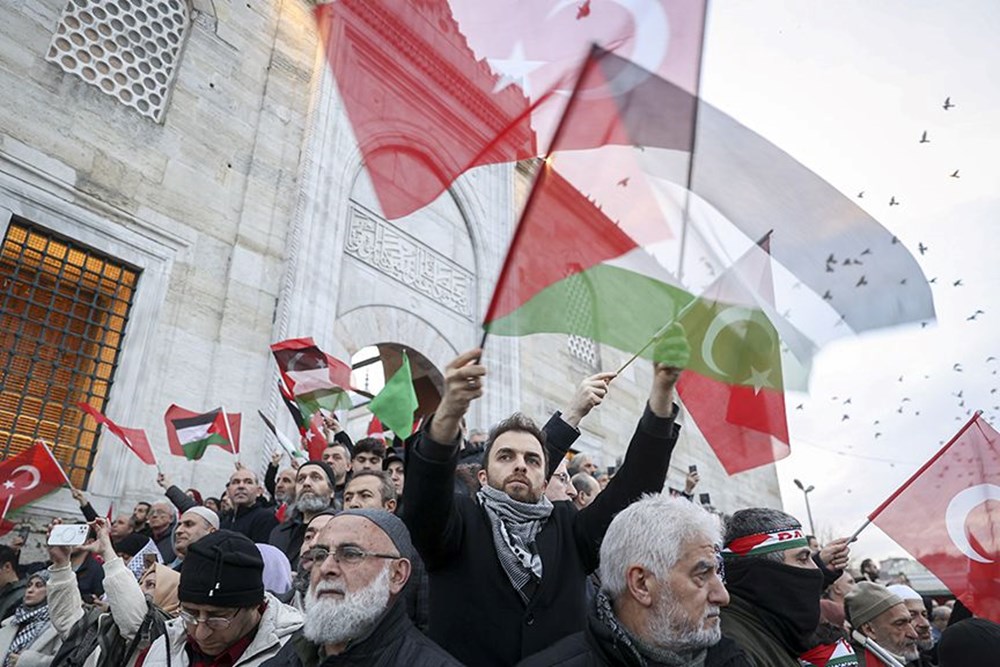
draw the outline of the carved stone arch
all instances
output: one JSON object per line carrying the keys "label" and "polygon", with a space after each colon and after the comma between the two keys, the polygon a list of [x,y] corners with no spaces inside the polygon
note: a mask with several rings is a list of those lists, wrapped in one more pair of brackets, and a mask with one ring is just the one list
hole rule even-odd
{"label": "carved stone arch", "polygon": [[370,304],[340,313],[334,324],[334,335],[352,357],[362,347],[386,340],[411,347],[418,351],[439,368],[443,368],[458,354],[458,347],[451,341],[432,323],[417,313],[384,304]]}

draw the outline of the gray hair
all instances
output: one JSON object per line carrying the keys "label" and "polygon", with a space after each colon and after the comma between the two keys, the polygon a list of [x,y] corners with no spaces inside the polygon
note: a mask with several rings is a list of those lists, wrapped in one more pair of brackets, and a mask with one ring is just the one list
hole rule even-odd
{"label": "gray hair", "polygon": [[[801,530],[801,523],[791,515],[779,510],[768,508],[745,508],[734,513],[727,523],[725,533],[725,543],[729,544],[732,540],[751,535],[776,532],[788,530]],[[758,555],[748,555],[744,558],[760,558],[784,563],[784,555],[782,551],[773,551]]]}
{"label": "gray hair", "polygon": [[706,538],[721,547],[722,532],[718,517],[685,499],[670,497],[668,493],[647,494],[618,514],[610,524],[601,546],[599,571],[603,590],[615,601],[627,590],[626,572],[630,566],[637,565],[650,569],[658,576],[664,576],[679,560],[685,547],[694,540]]}

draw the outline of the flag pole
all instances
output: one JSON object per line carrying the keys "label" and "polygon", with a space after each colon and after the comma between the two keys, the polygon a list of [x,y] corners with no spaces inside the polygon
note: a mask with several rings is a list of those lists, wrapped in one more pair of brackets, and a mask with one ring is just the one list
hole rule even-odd
{"label": "flag pole", "polygon": [[58,469],[63,477],[65,482],[70,488],[74,488],[68,476],[56,458],[46,442],[39,437],[36,442],[41,444],[49,457]]}
{"label": "flag pole", "polygon": [[629,358],[625,363],[620,366],[616,372],[616,376],[620,374],[637,359],[659,338],[665,333],[668,328],[680,320],[693,306],[699,299],[693,297],[684,307],[651,337],[643,347]]}
{"label": "flag pole", "polygon": [[[480,349],[483,349],[489,332],[486,325],[498,306],[500,291],[504,285],[510,269],[510,260],[517,248],[523,230],[525,218],[535,199],[540,183],[551,167],[553,148],[558,142],[565,130],[566,120],[577,101],[582,82],[588,69],[594,66],[595,55],[603,50],[594,42],[580,69],[571,93],[548,146],[540,168],[535,178],[520,216],[514,234],[507,251],[483,324],[484,332],[480,342]],[[546,93],[546,98],[554,92],[554,88]],[[541,98],[535,106],[541,103]]]}
{"label": "flag pole", "polygon": [[233,439],[228,418],[228,415],[223,404],[220,408],[223,417],[226,430],[227,439],[229,440],[230,448],[236,459],[237,467],[240,463],[239,453],[236,449],[236,444]]}
{"label": "flag pole", "polygon": [[871,524],[871,519],[869,519],[851,535],[847,543],[852,543],[857,540],[860,533]]}

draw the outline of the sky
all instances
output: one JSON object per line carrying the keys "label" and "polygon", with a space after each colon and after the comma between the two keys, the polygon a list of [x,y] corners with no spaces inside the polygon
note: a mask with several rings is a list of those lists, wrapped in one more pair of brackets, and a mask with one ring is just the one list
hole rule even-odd
{"label": "sky", "polygon": [[[815,357],[808,393],[788,393],[787,404],[792,454],[777,465],[786,510],[808,523],[803,496],[792,480],[816,487],[810,496],[816,531],[822,536],[849,535],[859,528],[869,514],[961,428],[978,408],[993,425],[1000,424],[1000,361],[986,361],[999,353],[1000,306],[993,290],[1000,282],[1000,194],[1000,86],[995,85],[995,68],[1000,59],[1000,4],[990,0],[943,3],[924,0],[718,0],[710,4],[701,79],[702,97],[765,137],[855,200],[910,248],[931,284],[938,321],[872,332],[831,342]],[[874,526],[867,527],[852,548],[856,558],[904,556],[903,550]],[[947,96],[955,106],[947,111],[941,108]],[[919,143],[926,130],[929,143]]]}

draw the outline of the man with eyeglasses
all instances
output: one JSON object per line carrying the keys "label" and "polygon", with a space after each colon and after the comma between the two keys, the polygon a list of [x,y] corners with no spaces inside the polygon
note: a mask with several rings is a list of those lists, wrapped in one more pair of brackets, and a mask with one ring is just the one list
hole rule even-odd
{"label": "man with eyeglasses", "polygon": [[545,492],[545,496],[552,502],[565,501],[574,502],[576,495],[576,489],[570,482],[570,477],[567,470],[567,459],[563,458],[554,472],[548,481]]}
{"label": "man with eyeglasses", "polygon": [[414,551],[407,529],[399,518],[384,510],[362,508],[345,510],[331,519],[321,531],[310,554],[313,563],[310,586],[305,599],[306,620],[302,630],[264,667],[310,667],[329,664],[372,665],[404,665],[408,667],[461,665],[417,629],[407,615],[401,594],[411,574],[411,563]]}
{"label": "man with eyeglasses", "polygon": [[166,633],[153,643],[144,657],[135,663],[137,667],[257,667],[276,655],[281,648],[302,625],[302,614],[263,590],[263,561],[255,544],[241,534],[221,529],[205,536],[190,545],[182,566],[178,591],[180,617],[167,623]]}

